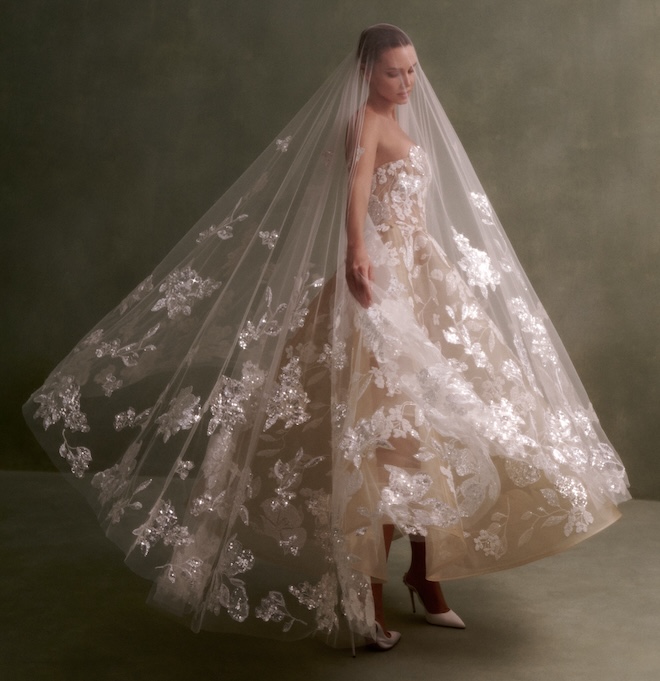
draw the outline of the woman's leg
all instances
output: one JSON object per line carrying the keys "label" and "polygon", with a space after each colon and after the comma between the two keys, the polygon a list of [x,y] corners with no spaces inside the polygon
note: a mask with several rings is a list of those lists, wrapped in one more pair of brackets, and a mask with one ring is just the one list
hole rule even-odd
{"label": "woman's leg", "polygon": [[439,583],[426,580],[426,543],[423,537],[411,535],[410,539],[411,549],[411,561],[409,569],[404,578],[404,582],[415,588],[428,614],[447,613],[450,609],[445,599]]}
{"label": "woman's leg", "polygon": [[[383,583],[376,583],[372,582],[371,586],[372,590],[375,612],[375,620],[380,624],[384,631],[387,631],[385,624],[383,601]],[[384,544],[386,559],[389,554],[391,543],[393,538],[394,526],[390,524],[383,526]]]}

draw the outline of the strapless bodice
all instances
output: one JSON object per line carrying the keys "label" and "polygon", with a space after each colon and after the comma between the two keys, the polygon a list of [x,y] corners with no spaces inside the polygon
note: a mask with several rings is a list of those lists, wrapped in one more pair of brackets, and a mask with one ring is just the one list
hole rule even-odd
{"label": "strapless bodice", "polygon": [[430,170],[426,154],[420,146],[412,144],[406,157],[385,163],[376,168],[373,175],[368,210],[369,215],[378,231],[385,231],[391,227],[396,226],[405,231],[425,228],[425,206],[427,190],[430,182]]}

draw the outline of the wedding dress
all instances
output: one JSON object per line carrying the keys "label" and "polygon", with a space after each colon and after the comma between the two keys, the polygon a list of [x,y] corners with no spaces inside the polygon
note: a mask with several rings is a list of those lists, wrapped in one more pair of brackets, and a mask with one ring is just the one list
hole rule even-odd
{"label": "wedding dress", "polygon": [[616,504],[628,498],[624,468],[602,431],[565,352],[523,272],[462,149],[421,71],[412,103],[400,112],[400,122],[414,143],[405,157],[378,166],[373,177],[364,237],[374,270],[373,304],[365,310],[348,294],[343,269],[347,171],[344,149],[346,126],[366,96],[354,59],[349,57],[314,99],[152,275],[77,346],[26,405],[26,414],[43,444],[95,505],[110,537],[126,552],[128,565],[153,581],[152,602],[189,619],[191,626],[286,638],[317,634],[338,645],[353,631],[369,635],[374,625],[370,581],[388,579],[381,526],[393,523],[398,533],[427,541],[427,578],[445,580],[507,568],[560,551],[601,530],[618,517]]}

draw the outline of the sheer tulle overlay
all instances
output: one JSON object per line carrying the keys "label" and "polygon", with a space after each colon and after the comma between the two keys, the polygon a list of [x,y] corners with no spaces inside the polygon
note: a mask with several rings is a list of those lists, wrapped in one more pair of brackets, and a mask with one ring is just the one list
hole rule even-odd
{"label": "sheer tulle overlay", "polygon": [[628,498],[625,471],[604,433],[565,352],[519,264],[461,146],[420,69],[411,103],[400,107],[400,122],[414,143],[406,157],[380,166],[374,171],[365,238],[374,269],[374,304],[363,310],[348,293],[344,277],[346,196],[351,174],[345,155],[347,126],[357,124],[366,94],[364,78],[354,57],[349,57],[285,130],[158,267],[74,349],[24,407],[39,440],[95,506],[110,538],[122,548],[132,569],[154,581],[152,602],[188,618],[192,626],[284,638],[317,634],[334,644],[344,644],[350,631],[369,635],[374,625],[370,580],[387,580],[382,525],[394,524],[399,535],[415,535],[427,541],[427,578],[444,580],[507,568],[554,553],[594,534],[618,517],[616,504]]}

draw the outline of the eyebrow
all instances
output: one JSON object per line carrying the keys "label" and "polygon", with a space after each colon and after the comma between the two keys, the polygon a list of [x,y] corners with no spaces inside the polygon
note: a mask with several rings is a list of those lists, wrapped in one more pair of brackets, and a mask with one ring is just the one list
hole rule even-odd
{"label": "eyebrow", "polygon": [[388,71],[394,71],[407,70],[407,69],[416,67],[418,64],[418,62],[416,62],[407,67],[398,67],[394,66],[386,67],[387,72]]}

